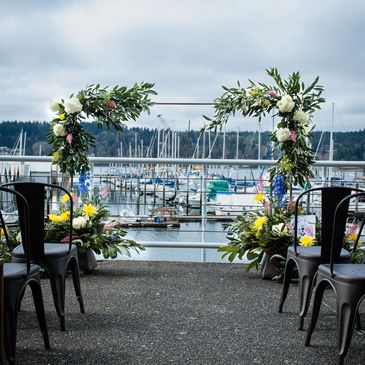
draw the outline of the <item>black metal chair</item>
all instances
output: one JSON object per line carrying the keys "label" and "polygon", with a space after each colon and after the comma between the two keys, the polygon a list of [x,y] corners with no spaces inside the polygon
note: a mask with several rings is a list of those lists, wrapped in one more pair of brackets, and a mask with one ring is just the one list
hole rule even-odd
{"label": "black metal chair", "polygon": [[[32,291],[33,299],[40,328],[43,335],[44,344],[46,349],[50,348],[41,287],[40,278],[40,269],[38,265],[31,263],[30,257],[31,255],[31,248],[29,240],[29,207],[25,198],[19,193],[11,189],[5,188],[0,186],[0,192],[16,195],[18,212],[23,216],[22,222],[23,242],[25,250],[25,262],[21,263],[5,263],[3,276],[4,290],[4,344],[6,359],[11,364],[15,364],[15,357],[17,330],[17,322],[18,308],[26,287],[29,285]],[[9,238],[5,222],[2,214],[0,210],[0,220],[6,242],[10,249]]]}
{"label": "black metal chair", "polygon": [[[307,332],[305,343],[306,347],[310,345],[311,338],[317,322],[324,291],[329,285],[333,289],[336,295],[337,319],[336,324],[337,330],[338,364],[343,364],[344,360],[349,348],[353,332],[360,303],[365,296],[365,264],[339,263],[335,261],[340,243],[341,238],[336,233],[341,225],[343,209],[348,206],[350,199],[362,197],[365,197],[365,192],[351,195],[343,199],[339,204],[336,209],[334,220],[332,241],[330,257],[330,262],[325,264],[321,264],[318,268],[316,289],[315,289],[312,313]],[[356,249],[365,221],[365,216],[364,216],[355,245],[354,250]]]}
{"label": "black metal chair", "polygon": [[[65,282],[67,270],[71,269],[75,292],[80,306],[81,313],[85,313],[83,299],[81,289],[77,249],[76,245],[72,244],[72,232],[73,202],[71,194],[64,188],[58,185],[35,182],[13,182],[2,186],[10,186],[23,195],[27,200],[29,205],[32,209],[32,213],[30,217],[30,243],[32,248],[30,259],[37,263],[45,269],[50,279],[51,287],[56,310],[58,316],[60,320],[60,330],[65,331]],[[70,210],[69,243],[44,243],[45,236],[44,232],[45,218],[47,214],[47,206],[46,202],[47,194],[52,189],[67,194],[70,200]],[[25,256],[23,245],[18,245],[12,252],[12,262],[24,262]],[[21,214],[19,218],[21,222],[25,219]]]}
{"label": "black metal chair", "polygon": [[[283,284],[283,288],[278,311],[282,313],[284,303],[286,299],[293,274],[295,265],[298,269],[299,283],[299,329],[302,330],[305,317],[309,307],[313,282],[314,282],[318,266],[323,263],[328,263],[330,258],[332,235],[340,236],[343,233],[347,218],[347,207],[344,205],[338,213],[339,216],[336,231],[332,231],[334,215],[335,210],[339,202],[353,191],[363,191],[358,189],[353,189],[349,187],[320,187],[307,190],[300,194],[296,201],[295,208],[294,237],[294,245],[288,248]],[[302,247],[298,245],[297,228],[298,230],[298,215],[299,203],[303,197],[314,192],[321,192],[321,217],[320,246]],[[335,254],[334,258],[335,262],[343,262],[350,261],[351,257],[350,253],[342,248],[342,244],[343,240],[338,240],[334,252]]]}

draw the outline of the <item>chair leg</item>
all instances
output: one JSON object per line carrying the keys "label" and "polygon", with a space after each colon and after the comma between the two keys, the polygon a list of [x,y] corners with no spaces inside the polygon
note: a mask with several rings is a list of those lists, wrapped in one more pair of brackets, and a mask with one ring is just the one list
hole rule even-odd
{"label": "chair leg", "polygon": [[307,271],[306,275],[299,275],[299,298],[300,302],[299,307],[299,324],[298,328],[299,330],[303,330],[304,319],[308,311],[309,306],[311,297],[312,287],[314,281],[314,277],[311,271]]}
{"label": "chair leg", "polygon": [[50,349],[50,345],[47,326],[44,307],[41,287],[39,275],[38,276],[35,280],[30,281],[29,285],[30,285],[32,292],[34,304],[40,328],[43,336],[44,344],[46,349]]}
{"label": "chair leg", "polygon": [[340,364],[342,364],[347,353],[349,348],[353,332],[358,305],[361,298],[359,298],[353,293],[345,293],[349,295],[349,299],[346,294],[347,299],[341,300],[346,295],[342,295],[341,290],[337,292],[337,333],[338,355],[338,359]]}
{"label": "chair leg", "polygon": [[283,286],[281,298],[280,300],[278,312],[282,314],[283,306],[283,305],[286,299],[288,292],[291,280],[294,267],[295,263],[293,260],[288,260],[286,263],[285,269],[283,282]]}
{"label": "chair leg", "polygon": [[15,299],[13,305],[6,305],[4,313],[4,346],[6,358],[9,364],[15,364],[16,339],[17,337],[17,304]]}
{"label": "chair leg", "polygon": [[358,330],[362,330],[361,320],[359,311],[357,311],[356,318],[356,329]]}
{"label": "chair leg", "polygon": [[305,342],[305,346],[309,346],[310,344],[311,337],[315,328],[317,321],[321,305],[324,292],[327,286],[327,282],[325,281],[321,281],[323,282],[318,282],[317,285],[314,296],[313,308],[312,309],[312,314],[308,327]]}
{"label": "chair leg", "polygon": [[23,298],[25,294],[26,287],[24,287],[20,294],[20,295],[17,305],[17,310],[20,311],[21,311],[21,305]]}
{"label": "chair leg", "polygon": [[80,307],[80,311],[81,313],[85,313],[84,304],[83,298],[81,290],[80,279],[79,267],[78,263],[76,259],[72,259],[70,262],[70,266],[72,273],[74,287],[76,296],[79,302]]}
{"label": "chair leg", "polygon": [[60,321],[60,331],[66,331],[65,324],[65,316],[64,312],[65,302],[65,277],[66,273],[62,269],[58,269],[58,268],[54,266],[48,265],[47,267],[51,285],[52,293],[56,310],[58,316]]}

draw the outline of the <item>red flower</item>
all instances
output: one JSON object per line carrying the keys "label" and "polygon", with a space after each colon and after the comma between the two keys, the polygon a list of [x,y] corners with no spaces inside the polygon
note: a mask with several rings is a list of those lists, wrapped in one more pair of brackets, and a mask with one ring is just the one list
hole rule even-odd
{"label": "red flower", "polygon": [[100,196],[103,198],[107,198],[109,194],[109,190],[107,186],[106,186],[102,188],[100,192]]}
{"label": "red flower", "polygon": [[108,107],[112,109],[116,109],[118,107],[116,101],[112,100],[109,100],[107,103],[107,107]]}
{"label": "red flower", "polygon": [[66,140],[71,146],[72,140],[73,142],[73,137],[72,133],[69,133],[66,138]]}
{"label": "red flower", "polygon": [[61,241],[61,243],[69,243],[70,239],[69,235],[65,236]]}

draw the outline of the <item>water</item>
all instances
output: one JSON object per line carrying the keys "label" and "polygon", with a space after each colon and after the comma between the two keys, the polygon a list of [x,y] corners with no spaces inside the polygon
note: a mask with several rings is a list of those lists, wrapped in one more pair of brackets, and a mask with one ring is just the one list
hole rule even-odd
{"label": "water", "polygon": [[227,241],[226,236],[226,232],[223,232],[222,223],[220,222],[207,222],[206,226],[206,230],[204,234],[201,232],[202,228],[201,222],[189,222],[185,223],[181,223],[180,228],[128,228],[128,236],[134,240],[139,241],[182,242],[201,243],[203,238],[205,242],[220,243],[225,244]]}
{"label": "water", "polygon": [[[222,222],[207,221],[205,225],[205,232],[202,231],[203,224],[200,220],[193,222],[181,222],[179,228],[170,227],[164,228],[139,228],[127,227],[128,234],[127,237],[134,240],[139,243],[150,242],[169,242],[172,247],[174,242],[181,242],[200,243],[205,242],[223,245],[227,243],[226,232],[224,232]],[[221,262],[221,253],[218,253],[216,248],[203,249],[197,248],[157,248],[147,247],[146,250],[138,254],[133,252],[131,258],[117,257],[121,259],[144,260],[173,261],[182,261],[199,262],[203,261],[212,262]],[[140,204],[137,209],[137,194],[126,192],[128,193],[113,192],[108,198],[107,202],[109,209],[111,215],[120,216],[124,209],[135,213],[138,209],[139,216],[145,219],[151,216],[152,206],[162,206],[162,201],[152,196],[141,196],[139,200]],[[199,215],[199,209],[190,209],[188,213],[191,215]],[[183,215],[187,212],[180,207],[176,207],[177,213]]]}
{"label": "water", "polygon": [[[206,227],[206,231],[202,233],[202,226],[201,222],[188,222],[181,224],[180,228],[127,228],[128,232],[127,237],[134,240],[139,243],[150,242],[170,242],[172,247],[174,242],[183,242],[200,243],[204,242],[215,243],[222,245],[227,244],[226,232],[223,232],[222,223],[218,222],[207,222]],[[221,259],[222,254],[218,252],[216,248],[209,248],[205,249],[197,248],[164,248],[146,247],[146,250],[141,252],[140,254],[133,252],[130,258],[123,256],[118,256],[118,259],[139,260],[164,261],[207,262],[228,262]]]}

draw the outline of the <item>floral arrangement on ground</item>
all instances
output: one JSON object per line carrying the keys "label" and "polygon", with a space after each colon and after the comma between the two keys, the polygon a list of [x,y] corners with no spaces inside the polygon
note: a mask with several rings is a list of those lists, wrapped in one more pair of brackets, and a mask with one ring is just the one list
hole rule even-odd
{"label": "floral arrangement on ground", "polygon": [[[257,270],[265,254],[269,256],[273,263],[277,268],[279,274],[284,267],[287,248],[294,243],[293,226],[291,222],[291,218],[294,214],[295,208],[292,202],[288,203],[284,199],[283,189],[279,187],[281,185],[276,181],[276,187],[272,196],[264,194],[264,190],[261,178],[258,185],[260,190],[259,190],[254,199],[262,205],[260,209],[242,214],[236,218],[233,224],[224,226],[227,231],[227,237],[230,243],[219,248],[218,251],[223,252],[223,257],[228,256],[228,260],[231,262],[237,257],[241,260],[245,254],[249,262],[246,271],[248,271],[255,267]],[[299,245],[311,245],[315,242],[314,237],[307,235],[303,235],[299,241]]]}
{"label": "floral arrangement on ground", "polygon": [[[130,250],[134,250],[138,252],[145,249],[144,246],[126,237],[127,231],[113,222],[106,223],[108,216],[108,211],[105,205],[101,203],[99,197],[93,195],[91,198],[83,199],[73,195],[73,202],[75,207],[72,220],[73,234],[72,240],[77,246],[79,251],[82,252],[90,248],[98,254],[102,254],[104,258],[116,258],[118,254],[130,256]],[[59,211],[55,214],[49,214],[49,221],[45,226],[45,240],[48,242],[60,242],[69,243],[69,237],[70,211],[69,199],[68,195],[64,195],[61,199]]]}
{"label": "floral arrangement on ground", "polygon": [[[231,262],[237,257],[241,260],[245,254],[249,262],[245,270],[248,271],[254,268],[258,269],[263,260],[265,253],[276,268],[276,278],[281,279],[285,265],[287,250],[294,242],[294,225],[295,205],[292,201],[288,201],[283,192],[282,179],[276,177],[274,180],[274,190],[272,196],[264,194],[264,189],[260,181],[258,185],[260,190],[255,196],[255,200],[263,205],[260,209],[242,214],[236,218],[233,224],[224,226],[227,231],[228,245],[223,246],[218,249]],[[361,263],[363,259],[364,254],[361,248],[362,244],[358,239],[360,228],[357,223],[348,223],[346,229],[344,240],[344,248],[352,253],[352,262]],[[309,246],[316,245],[320,240],[320,221],[316,218],[314,227],[307,226],[301,231],[297,232],[298,242],[300,246]],[[303,210],[300,205],[297,215],[303,215]]]}

